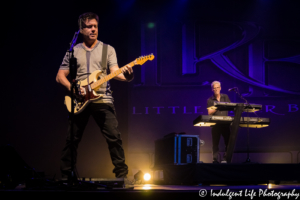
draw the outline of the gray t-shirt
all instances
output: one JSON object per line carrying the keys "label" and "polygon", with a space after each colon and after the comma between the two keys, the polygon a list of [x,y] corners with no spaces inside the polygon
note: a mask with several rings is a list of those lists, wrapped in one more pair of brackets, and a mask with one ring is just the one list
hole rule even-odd
{"label": "gray t-shirt", "polygon": [[[83,80],[87,78],[90,74],[96,70],[102,70],[104,73],[104,75],[107,75],[107,69],[101,65],[102,61],[103,42],[98,41],[94,48],[90,50],[85,47],[82,43],[77,44],[74,48],[74,57],[77,58],[77,73],[76,80]],[[100,103],[113,103],[113,99],[111,94],[110,85],[108,81],[107,84],[103,84],[97,92],[98,93],[103,94],[103,98],[102,98],[96,102]],[[107,65],[108,69],[111,67],[118,65],[117,60],[115,49],[112,46],[108,45],[107,52]],[[69,58],[70,56],[68,52],[67,52],[59,69],[69,70]]]}

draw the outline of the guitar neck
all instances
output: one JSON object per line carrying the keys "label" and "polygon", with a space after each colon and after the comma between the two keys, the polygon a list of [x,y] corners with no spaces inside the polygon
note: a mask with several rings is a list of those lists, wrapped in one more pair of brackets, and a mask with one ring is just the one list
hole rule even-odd
{"label": "guitar neck", "polygon": [[133,60],[132,62],[113,72],[97,81],[97,82],[91,84],[91,88],[94,89],[98,87],[104,83],[112,79],[122,73],[122,69],[129,65],[131,67],[133,67],[135,64]]}

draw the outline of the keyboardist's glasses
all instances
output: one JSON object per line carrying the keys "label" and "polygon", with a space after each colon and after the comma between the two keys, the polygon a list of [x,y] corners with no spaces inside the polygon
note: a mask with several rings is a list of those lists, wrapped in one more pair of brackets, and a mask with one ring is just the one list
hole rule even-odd
{"label": "keyboardist's glasses", "polygon": [[221,89],[219,88],[221,87],[217,87],[213,88],[213,90]]}

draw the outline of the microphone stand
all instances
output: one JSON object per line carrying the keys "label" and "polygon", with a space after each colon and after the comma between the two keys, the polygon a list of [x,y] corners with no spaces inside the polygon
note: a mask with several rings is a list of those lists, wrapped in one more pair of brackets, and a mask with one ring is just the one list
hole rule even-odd
{"label": "microphone stand", "polygon": [[74,50],[73,48],[76,42],[78,37],[79,32],[80,31],[76,32],[75,33],[72,40],[70,44],[70,49],[68,50],[69,54],[69,64],[71,83],[71,109],[70,118],[71,122],[70,133],[70,144],[71,150],[70,148],[71,156],[71,173],[69,177],[68,175],[68,184],[71,185],[77,185],[78,181],[77,176],[74,169],[75,164],[74,151],[73,144],[74,146],[74,103],[75,97],[74,90],[76,94],[78,93],[77,80],[76,82],[77,66],[77,60],[74,56]]}

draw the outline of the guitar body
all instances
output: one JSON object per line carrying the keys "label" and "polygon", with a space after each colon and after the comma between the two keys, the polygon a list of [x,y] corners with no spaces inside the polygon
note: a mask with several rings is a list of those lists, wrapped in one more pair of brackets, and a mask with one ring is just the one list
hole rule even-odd
{"label": "guitar body", "polygon": [[[86,79],[82,81],[78,81],[78,83],[79,87],[83,87],[85,90],[85,96],[75,95],[74,104],[74,114],[78,114],[83,111],[83,109],[91,102],[99,99],[104,96],[101,94],[97,94],[96,92],[101,86],[101,85],[93,89],[90,86],[91,84],[96,82],[101,79],[102,72],[100,70],[96,70]],[[71,111],[71,104],[72,104],[71,100],[71,96],[70,91],[65,97],[65,103],[67,108],[70,113]]]}

